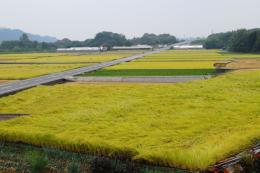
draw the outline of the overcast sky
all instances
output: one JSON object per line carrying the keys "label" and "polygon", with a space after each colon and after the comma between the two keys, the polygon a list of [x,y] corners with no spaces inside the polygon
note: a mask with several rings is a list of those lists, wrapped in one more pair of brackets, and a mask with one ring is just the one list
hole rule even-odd
{"label": "overcast sky", "polygon": [[240,28],[251,28],[260,27],[260,0],[0,0],[0,27],[18,28],[31,33],[54,36],[60,39],[65,37],[75,40],[82,40],[93,37],[97,32],[104,31],[111,31],[124,34],[129,38],[136,36],[141,36],[144,32],[153,33],[169,33],[181,37],[185,37],[206,36],[212,32],[218,32],[232,30]]}

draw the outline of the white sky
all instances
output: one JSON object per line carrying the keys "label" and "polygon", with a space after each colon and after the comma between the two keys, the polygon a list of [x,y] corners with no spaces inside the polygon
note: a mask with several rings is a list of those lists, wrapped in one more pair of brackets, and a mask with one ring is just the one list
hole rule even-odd
{"label": "white sky", "polygon": [[260,0],[0,0],[0,27],[18,28],[31,33],[54,36],[60,39],[65,37],[75,40],[83,40],[94,37],[97,32],[104,31],[111,31],[124,34],[129,38],[136,36],[140,36],[144,33],[169,33],[181,37],[187,37],[206,36],[212,32],[217,32],[226,31],[241,28],[253,28],[260,27]]}

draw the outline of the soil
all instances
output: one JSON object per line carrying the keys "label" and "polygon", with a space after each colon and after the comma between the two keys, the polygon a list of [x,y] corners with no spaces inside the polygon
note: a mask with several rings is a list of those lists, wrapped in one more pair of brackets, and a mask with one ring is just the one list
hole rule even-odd
{"label": "soil", "polygon": [[0,80],[0,84],[6,83],[10,82],[10,80]]}
{"label": "soil", "polygon": [[240,69],[260,69],[260,59],[237,59],[233,60],[230,64],[229,62],[226,67],[237,70]]}
{"label": "soil", "polygon": [[0,121],[3,121],[16,118],[19,117],[26,116],[30,116],[27,114],[6,114],[0,113]]}

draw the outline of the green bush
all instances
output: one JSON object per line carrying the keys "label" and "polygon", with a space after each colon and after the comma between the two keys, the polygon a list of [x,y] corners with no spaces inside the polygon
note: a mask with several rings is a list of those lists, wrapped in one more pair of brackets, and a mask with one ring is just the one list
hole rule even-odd
{"label": "green bush", "polygon": [[26,153],[26,157],[28,164],[29,162],[30,169],[32,173],[39,173],[44,171],[48,164],[48,159],[44,154],[37,152],[31,152],[27,154]]}

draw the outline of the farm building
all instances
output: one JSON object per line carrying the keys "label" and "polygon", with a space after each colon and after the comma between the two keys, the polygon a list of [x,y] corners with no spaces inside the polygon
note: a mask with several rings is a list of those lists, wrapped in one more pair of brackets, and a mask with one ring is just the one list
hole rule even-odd
{"label": "farm building", "polygon": [[176,45],[172,48],[177,49],[203,49],[203,45]]}
{"label": "farm building", "polygon": [[105,51],[108,49],[105,47],[73,47],[69,48],[59,48],[58,47],[57,52],[96,52]]}
{"label": "farm building", "polygon": [[148,45],[136,45],[132,46],[115,46],[111,49],[114,50],[149,50],[153,49],[153,47]]}

